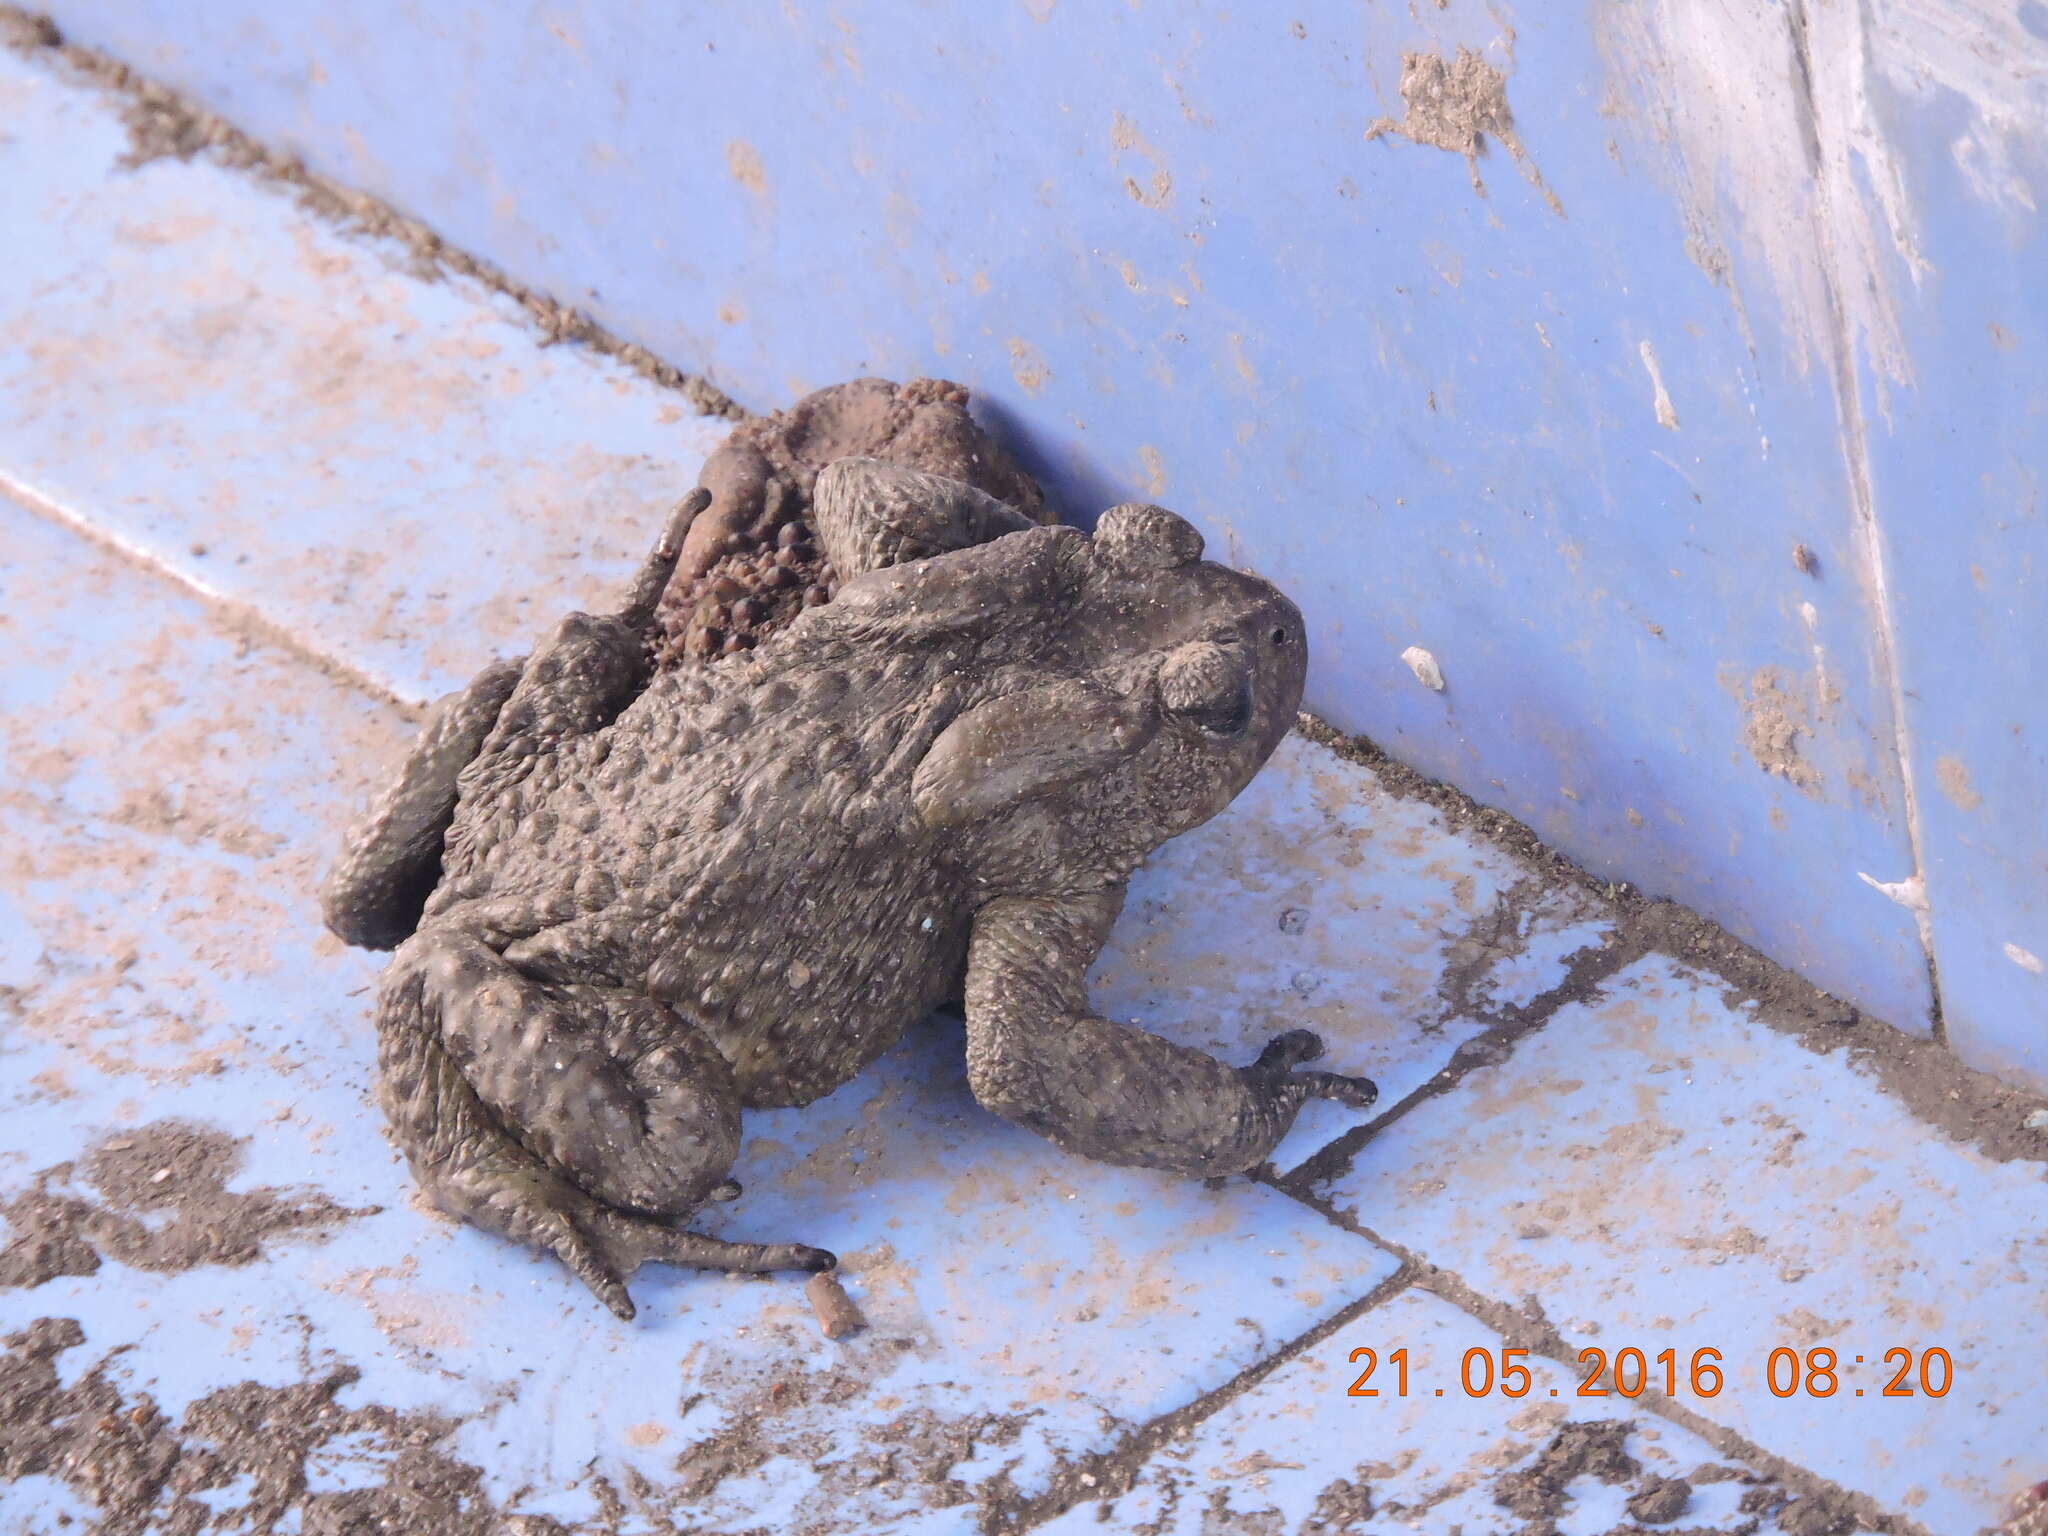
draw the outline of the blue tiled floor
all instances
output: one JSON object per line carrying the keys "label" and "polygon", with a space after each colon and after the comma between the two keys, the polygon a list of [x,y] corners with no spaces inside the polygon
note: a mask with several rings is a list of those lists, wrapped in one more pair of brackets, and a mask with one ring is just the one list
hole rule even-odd
{"label": "blue tiled floor", "polygon": [[[1656,1477],[1689,1477],[1684,1529],[1816,1532],[1822,1505],[1862,1511],[1848,1528],[1959,1536],[1994,1524],[2016,1490],[2048,1474],[2042,1163],[1952,1143],[1850,1066],[1771,1030],[1718,982],[1651,955],[1478,1066],[1452,1057],[1614,938],[1610,911],[1303,737],[1222,817],[1153,860],[1094,979],[1100,1007],[1234,1057],[1299,1023],[1324,1033],[1334,1065],[1378,1078],[1386,1123],[1323,1183],[1190,1184],[1077,1162],[981,1112],[965,1091],[957,1027],[936,1019],[830,1100],[753,1119],[723,1231],[833,1246],[873,1327],[852,1342],[826,1342],[794,1282],[644,1271],[639,1323],[617,1324],[555,1267],[420,1209],[371,1105],[368,997],[379,963],[323,934],[310,894],[340,825],[409,737],[413,706],[572,607],[602,599],[720,435],[673,396],[572,348],[539,348],[500,299],[411,275],[389,251],[341,238],[278,193],[201,162],[118,169],[119,119],[90,91],[0,54],[0,228],[27,233],[0,262],[0,1201],[103,1143],[175,1117],[246,1141],[231,1189],[316,1192],[357,1215],[271,1235],[258,1262],[153,1271],[121,1263],[0,1292],[0,1334],[50,1316],[82,1325],[63,1380],[95,1363],[170,1416],[239,1381],[283,1387],[345,1364],[361,1373],[337,1401],[445,1416],[430,1437],[508,1521],[547,1514],[602,1530],[1524,1532],[1544,1467],[1559,1532],[1624,1530]],[[1773,1397],[1762,1368],[1776,1346],[1949,1351],[1956,1382],[1942,1399],[1848,1396],[1881,1385],[1866,1359],[1832,1399]],[[1722,1350],[1720,1394],[1579,1397],[1578,1349]],[[307,1497],[401,1477],[402,1446],[373,1436],[324,1440],[306,1457]],[[89,1490],[33,1475],[0,1486],[5,1528],[53,1529],[90,1508]],[[1467,1396],[1459,1370],[1532,1338],[1530,1394]],[[1351,1397],[1355,1348],[1409,1351],[1411,1394]],[[1568,1423],[1614,1424],[1614,1459],[1575,1474],[1558,1457]],[[1359,1118],[1318,1105],[1275,1158],[1292,1169]],[[245,1529],[247,1488],[209,1493],[219,1530]]]}

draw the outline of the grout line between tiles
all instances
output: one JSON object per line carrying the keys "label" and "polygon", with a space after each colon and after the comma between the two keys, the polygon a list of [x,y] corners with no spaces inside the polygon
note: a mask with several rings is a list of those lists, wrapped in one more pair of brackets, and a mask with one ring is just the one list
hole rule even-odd
{"label": "grout line between tiles", "polygon": [[1366,737],[1350,737],[1307,713],[1297,721],[1297,733],[1371,773],[1386,792],[1434,807],[1448,831],[1482,840],[1533,868],[1531,890],[1554,884],[1575,888],[1599,904],[1613,927],[1600,946],[1587,946],[1566,959],[1566,979],[1526,1005],[1490,1011],[1469,1007],[1459,1010],[1493,1027],[1462,1046],[1442,1073],[1366,1124],[1349,1129],[1275,1181],[1279,1186],[1308,1185],[1341,1176],[1353,1157],[1385,1128],[1453,1088],[1470,1070],[1506,1059],[1515,1044],[1544,1027],[1566,1002],[1592,1002],[1609,978],[1653,953],[1665,957],[1718,993],[1724,1003],[1818,1056],[1839,1056],[1856,1076],[1896,1101],[1927,1128],[1994,1161],[2048,1162],[2048,1128],[2033,1123],[2048,1097],[1967,1065],[1936,1038],[1911,1035],[1826,993],[1690,908],[1592,877],[1507,814],[1484,806],[1449,784],[1431,781],[1395,762]]}
{"label": "grout line between tiles", "polygon": [[0,492],[34,515],[63,528],[109,554],[164,581],[204,603],[219,618],[257,640],[281,648],[345,686],[352,687],[393,708],[410,720],[417,720],[429,701],[402,692],[351,662],[317,647],[252,604],[217,590],[128,537],[101,526],[83,514],[44,493],[0,467]]}
{"label": "grout line between tiles", "polygon": [[1042,1493],[983,1509],[982,1536],[1002,1536],[1029,1531],[1083,1503],[1116,1499],[1134,1487],[1140,1470],[1168,1443],[1184,1438],[1222,1408],[1343,1328],[1409,1289],[1418,1277],[1418,1268],[1406,1262],[1370,1290],[1189,1403],[1134,1428],[1106,1450],[1078,1458],[1059,1467]]}
{"label": "grout line between tiles", "polygon": [[1519,1042],[1541,1030],[1565,1006],[1596,1001],[1606,982],[1638,955],[1612,931],[1601,942],[1587,945],[1567,957],[1563,978],[1527,1003],[1474,1013],[1469,1016],[1494,1021],[1481,1033],[1462,1043],[1442,1069],[1376,1118],[1345,1131],[1283,1175],[1272,1174],[1265,1180],[1285,1193],[1307,1200],[1310,1187],[1343,1176],[1358,1153],[1381,1133],[1426,1102],[1452,1093],[1472,1071],[1508,1061]]}
{"label": "grout line between tiles", "polygon": [[[1322,1197],[1297,1188],[1283,1191],[1322,1214],[1335,1225],[1371,1241],[1402,1263],[1399,1273],[1412,1276],[1413,1287],[1456,1306],[1503,1338],[1511,1347],[1522,1348],[1573,1371],[1581,1367],[1577,1352],[1568,1344],[1532,1293],[1520,1308],[1485,1295],[1453,1271],[1433,1264],[1426,1256],[1369,1227]],[[1707,1441],[1721,1455],[1743,1462],[1802,1497],[1824,1497],[1859,1522],[1857,1529],[1881,1536],[1933,1536],[1924,1525],[1883,1508],[1869,1495],[1847,1488],[1763,1446],[1739,1432],[1649,1387],[1632,1404]]]}

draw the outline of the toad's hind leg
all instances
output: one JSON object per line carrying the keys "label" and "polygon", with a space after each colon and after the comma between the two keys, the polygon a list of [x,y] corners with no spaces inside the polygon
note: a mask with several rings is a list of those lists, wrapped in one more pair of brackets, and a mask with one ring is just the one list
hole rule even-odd
{"label": "toad's hind leg", "polygon": [[385,976],[379,1012],[381,1102],[424,1190],[436,1204],[491,1231],[557,1256],[621,1318],[634,1315],[623,1281],[645,1261],[736,1271],[822,1270],[836,1263],[830,1252],[804,1245],[727,1242],[671,1226],[722,1194],[739,1139],[739,1097],[723,1057],[693,1025],[649,999],[611,989],[536,983],[469,935],[429,928],[402,945]]}
{"label": "toad's hind leg", "polygon": [[476,758],[520,676],[524,660],[493,663],[462,689],[433,705],[395,781],[344,837],[341,853],[321,889],[322,915],[328,927],[349,944],[375,949],[391,949],[415,931],[422,910],[442,873],[443,841],[457,805],[459,774]]}
{"label": "toad's hind leg", "polygon": [[494,663],[466,686],[434,703],[395,781],[344,838],[341,854],[321,890],[323,915],[329,928],[352,945],[390,949],[412,935],[444,871],[445,843],[461,796],[549,738],[588,732],[609,723],[643,688],[650,670],[645,639],[691,521],[709,501],[700,489],[676,505],[658,542],[633,579],[621,610],[609,616],[570,615],[532,656]]}

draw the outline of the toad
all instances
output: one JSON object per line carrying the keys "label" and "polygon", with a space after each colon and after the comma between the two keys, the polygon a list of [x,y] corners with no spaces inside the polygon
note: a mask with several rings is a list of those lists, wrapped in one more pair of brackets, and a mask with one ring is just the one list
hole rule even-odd
{"label": "toad", "polygon": [[443,1209],[558,1258],[621,1318],[634,1314],[625,1281],[644,1262],[744,1271],[828,1269],[834,1255],[805,1243],[723,1241],[686,1226],[706,1201],[730,1197],[743,1109],[809,1104],[857,1075],[935,1004],[964,1002],[968,1084],[981,1105],[1081,1156],[1201,1178],[1237,1173],[1265,1159],[1309,1098],[1370,1106],[1371,1082],[1306,1067],[1323,1049],[1312,1031],[1288,1030],[1240,1066],[1091,1012],[1084,978],[1117,919],[1129,874],[1154,847],[1220,813],[1268,758],[1294,721],[1308,657],[1301,613],[1269,582],[1204,560],[1201,534],[1169,510],[1135,503],[1104,512],[1093,534],[1040,523],[966,482],[870,457],[827,464],[810,487],[816,542],[843,585],[746,650],[709,665],[657,667],[661,601],[708,491],[682,502],[617,612],[569,615],[530,656],[497,664],[433,707],[396,780],[349,836],[322,894],[327,924],[349,943],[395,950],[378,993],[379,1100],[424,1192]]}

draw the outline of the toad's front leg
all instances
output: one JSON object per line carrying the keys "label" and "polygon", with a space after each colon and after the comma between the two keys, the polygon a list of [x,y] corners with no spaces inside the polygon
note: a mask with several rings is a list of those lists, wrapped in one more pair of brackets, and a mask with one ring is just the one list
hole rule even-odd
{"label": "toad's front leg", "polygon": [[379,1014],[380,1101],[424,1191],[434,1203],[495,1233],[556,1255],[622,1319],[635,1313],[623,1281],[645,1261],[734,1271],[827,1270],[836,1262],[831,1253],[805,1245],[727,1242],[672,1225],[727,1192],[726,1175],[739,1145],[739,1100],[729,1067],[714,1045],[684,1019],[648,998],[616,989],[539,983],[467,932],[429,926],[401,946],[383,978]]}
{"label": "toad's front leg", "polygon": [[1084,979],[1121,909],[1121,889],[1074,896],[999,899],[977,913],[971,942],[967,988],[968,1081],[981,1104],[1066,1148],[1108,1163],[1152,1167],[1204,1177],[1244,1171],[1265,1158],[1290,1127],[1302,1103],[1326,1097],[1363,1109],[1373,1104],[1378,1092],[1368,1079],[1294,1069],[1321,1054],[1320,1040],[1306,1029],[1281,1034],[1252,1065],[1236,1069],[1204,1053],[1096,1016],[1088,1009]]}

